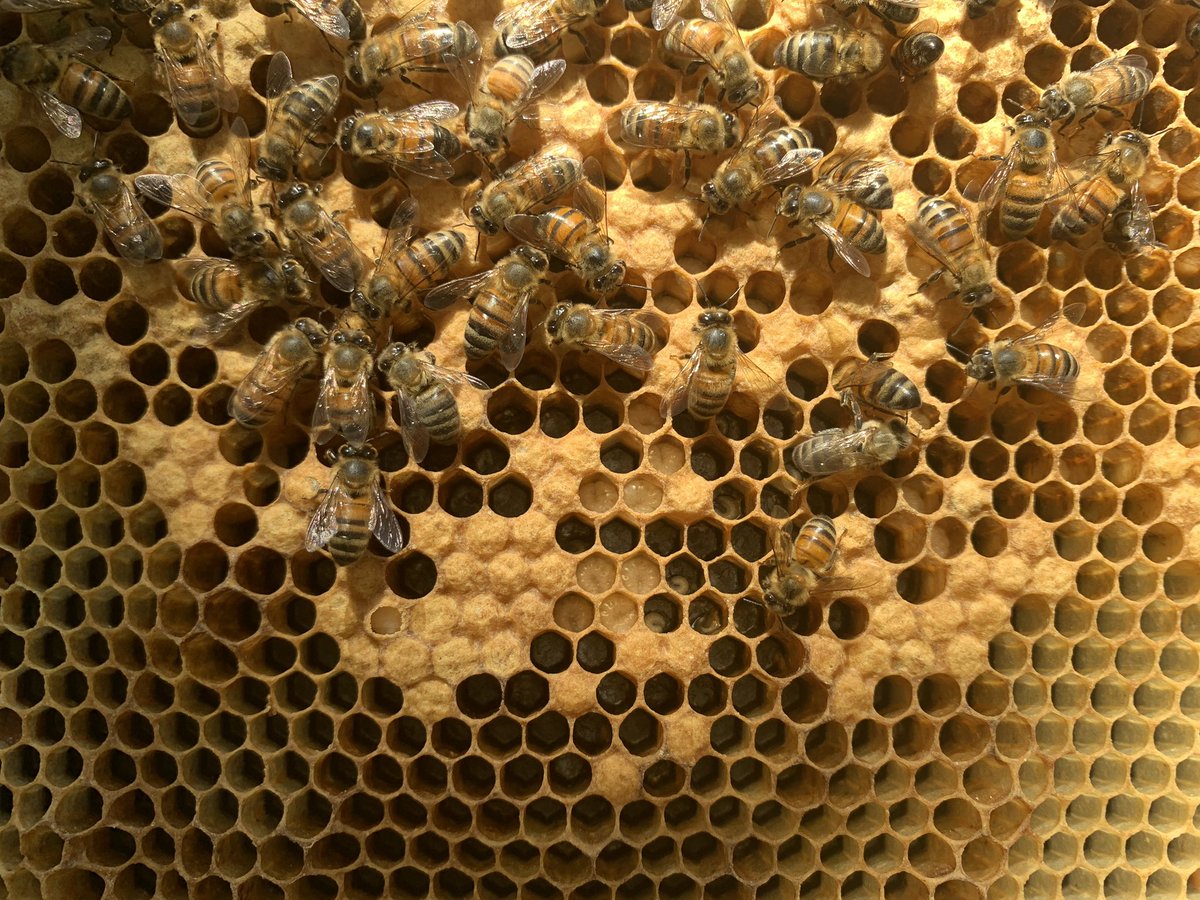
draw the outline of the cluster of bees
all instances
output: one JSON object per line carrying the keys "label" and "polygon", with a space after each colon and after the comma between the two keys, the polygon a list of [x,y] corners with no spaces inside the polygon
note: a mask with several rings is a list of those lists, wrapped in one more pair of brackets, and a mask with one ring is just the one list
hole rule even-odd
{"label": "cluster of bees", "polygon": [[[548,147],[503,169],[511,131],[563,76],[568,64],[552,56],[563,34],[593,20],[602,0],[524,0],[496,17],[495,60],[479,75],[482,46],[472,27],[433,8],[373,33],[356,0],[291,0],[290,4],[329,36],[346,40],[344,80],[356,96],[374,99],[390,80],[421,88],[414,75],[452,73],[472,98],[463,114],[449,101],[432,99],[398,111],[359,111],[338,123],[332,142],[320,143],[344,84],[333,73],[295,81],[287,55],[276,53],[266,71],[270,116],[253,154],[244,122],[230,126],[245,159],[206,159],[191,173],[141,175],[131,185],[104,159],[80,167],[78,194],[127,261],[144,264],[162,257],[163,242],[135,191],[211,224],[228,247],[229,258],[190,259],[183,269],[191,297],[205,313],[197,338],[211,341],[265,303],[298,303],[308,295],[314,270],[350,299],[331,325],[300,317],[273,336],[229,400],[230,416],[249,429],[263,426],[279,411],[302,374],[321,370],[313,423],[317,442],[338,441],[333,479],[307,531],[309,549],[326,547],[339,565],[357,560],[373,534],[392,552],[405,544],[400,522],[386,501],[371,440],[376,428],[371,378],[377,370],[396,394],[398,421],[411,458],[421,460],[431,443],[454,443],[462,432],[455,390],[484,383],[442,367],[416,343],[389,342],[393,325],[411,315],[418,301],[436,311],[464,297],[472,303],[462,342],[468,360],[495,356],[511,373],[525,352],[528,314],[556,258],[577,273],[584,295],[555,303],[543,325],[550,345],[596,352],[634,371],[649,372],[668,335],[669,320],[655,311],[598,308],[625,284],[626,267],[607,234],[600,164],[565,145]],[[835,255],[864,277],[888,243],[883,218],[895,203],[887,164],[855,153],[825,154],[809,133],[763,105],[764,76],[744,44],[725,0],[698,0],[698,17],[683,17],[685,0],[625,0],[630,11],[648,10],[667,56],[684,67],[704,67],[705,77],[696,103],[633,102],[620,111],[620,139],[631,147],[683,153],[686,177],[692,153],[729,153],[699,190],[708,217],[747,207],[769,187],[778,189],[777,217],[797,235],[781,249],[821,236]],[[1109,135],[1097,153],[1061,166],[1052,124],[1077,122],[1144,98],[1152,78],[1144,58],[1129,54],[1070,74],[1014,119],[1012,145],[980,192],[975,215],[942,197],[922,196],[907,231],[939,265],[921,289],[947,275],[968,316],[993,300],[995,271],[985,233],[993,217],[1004,240],[1028,236],[1047,206],[1054,208],[1053,235],[1071,239],[1100,226],[1109,240],[1139,249],[1154,245],[1152,220],[1138,180],[1147,167],[1149,141],[1134,129]],[[469,243],[460,227],[414,236],[420,209],[411,197],[396,205],[379,258],[369,261],[304,178],[308,160],[335,147],[351,157],[382,163],[398,176],[448,179],[463,152],[474,153],[489,175],[465,206],[480,239],[508,232],[517,245],[485,272],[445,281]],[[853,425],[818,432],[794,446],[791,460],[804,481],[883,464],[914,447],[907,415],[921,407],[920,390],[884,356],[840,362],[833,383],[853,415]],[[852,23],[863,7],[896,37],[890,57],[904,78],[919,77],[938,61],[943,41],[918,16],[922,0],[835,0],[822,25],[786,38],[775,51],[775,65],[819,81],[870,76],[887,60],[882,35]],[[111,121],[131,114],[131,102],[114,79],[79,57],[108,43],[105,29],[91,28],[50,46],[21,41],[0,51],[0,74],[31,93],[63,135],[79,136],[83,115]],[[205,36],[177,2],[107,0],[116,13],[150,15],[161,75],[182,128],[197,136],[213,134],[236,103]],[[696,346],[664,394],[661,412],[707,419],[720,412],[736,386],[771,406],[786,405],[779,384],[740,351],[728,302],[703,308],[695,326]],[[1074,355],[1045,340],[1054,324],[1079,318],[1071,306],[1022,336],[988,343],[968,354],[947,343],[972,379],[999,389],[1027,384],[1069,396],[1080,370]],[[764,601],[783,616],[798,609],[832,565],[838,537],[832,520],[818,514],[791,536],[782,528],[774,535],[775,566],[762,577]],[[272,186],[281,242],[252,199],[251,170]],[[30,14],[87,5],[84,0],[0,0],[0,8]],[[967,16],[984,15],[995,0],[965,0]],[[749,104],[757,109],[745,129],[737,111]]]}

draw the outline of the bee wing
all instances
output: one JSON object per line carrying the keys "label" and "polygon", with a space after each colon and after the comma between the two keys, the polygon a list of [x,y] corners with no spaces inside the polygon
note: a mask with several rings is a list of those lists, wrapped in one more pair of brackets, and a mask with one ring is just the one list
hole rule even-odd
{"label": "bee wing", "polygon": [[685,0],[654,0],[652,10],[651,20],[655,29],[661,31],[667,29],[678,15],[678,11],[683,7]]}
{"label": "bee wing", "polygon": [[679,372],[670,383],[660,405],[660,414],[664,417],[681,413],[686,408],[691,381],[699,369],[703,356],[702,347],[698,346],[685,361]]}
{"label": "bee wing", "polygon": [[325,374],[321,376],[321,388],[317,393],[317,401],[313,408],[312,426],[313,430],[313,436],[318,444],[322,444],[333,436],[333,429],[329,424],[329,399],[337,389],[337,375],[327,362],[325,368]]}
{"label": "bee wing", "polygon": [[442,120],[455,117],[459,113],[459,109],[453,102],[438,100],[433,100],[410,106],[397,115],[396,118],[403,119]]}
{"label": "bee wing", "polygon": [[238,99],[236,91],[221,68],[215,56],[197,34],[194,52],[198,63],[206,73],[217,94],[220,108],[228,112],[236,112],[238,108]]}
{"label": "bee wing", "polygon": [[563,59],[553,59],[542,63],[535,67],[529,82],[512,106],[509,117],[509,121],[519,117],[524,109],[547,93],[559,80],[565,72],[566,64]]}
{"label": "bee wing", "polygon": [[[333,287],[342,292],[351,292],[364,274],[365,264],[348,232],[327,211],[321,210],[321,228],[335,235],[332,239],[319,239],[314,232],[318,229],[304,229],[295,234],[308,257]],[[352,251],[348,256],[341,251],[347,246]]]}
{"label": "bee wing", "polygon": [[82,53],[102,50],[109,46],[112,39],[112,35],[109,29],[101,27],[92,27],[70,35],[45,46],[54,52],[74,56]]}
{"label": "bee wing", "polygon": [[532,291],[525,293],[518,301],[513,310],[511,325],[505,332],[498,343],[497,351],[501,362],[509,372],[514,371],[522,358],[525,347],[528,309]]}
{"label": "bee wing", "polygon": [[1156,241],[1151,210],[1138,182],[1135,182],[1128,196],[1128,232],[1130,240],[1138,250],[1161,245]]}
{"label": "bee wing", "polygon": [[271,58],[268,68],[265,87],[266,97],[271,100],[275,99],[295,83],[291,64],[286,52],[278,51]]}
{"label": "bee wing", "polygon": [[[308,359],[288,361],[280,358],[276,350],[277,345],[274,340],[259,354],[251,369],[243,379],[230,397],[229,406],[231,417],[234,398],[241,395],[240,403],[248,412],[257,413],[268,403],[270,398],[289,390],[301,373],[308,365]],[[245,385],[256,385],[260,390],[242,392]]]}
{"label": "bee wing", "polygon": [[417,462],[422,461],[427,453],[430,441],[428,428],[420,422],[413,399],[405,390],[397,389],[396,394],[400,417],[401,432],[410,457]]}
{"label": "bee wing", "polygon": [[396,150],[390,157],[391,163],[397,167],[421,175],[437,179],[448,179],[454,175],[453,164],[435,148],[432,142],[422,138],[413,144],[412,149],[406,148],[401,152]]}
{"label": "bee wing", "polygon": [[[835,193],[846,195],[868,190],[873,187],[880,177],[887,181],[886,170],[893,167],[893,163],[886,161],[877,160],[857,169],[853,175],[844,178],[832,179],[822,176],[821,181],[830,190]],[[849,159],[861,159],[861,157],[853,157]]]}
{"label": "bee wing", "polygon": [[834,390],[839,391],[856,386],[871,384],[891,368],[887,361],[867,360],[869,361],[855,361],[855,365],[848,367],[845,375],[835,378],[833,384]]}
{"label": "bee wing", "polygon": [[426,307],[433,309],[442,309],[461,297],[471,296],[481,284],[493,275],[495,269],[489,269],[481,272],[448,281],[432,289],[425,295],[423,302]]}
{"label": "bee wing", "polygon": [[208,310],[204,312],[201,323],[192,333],[192,340],[199,343],[210,343],[223,335],[262,304],[261,300],[252,299],[241,302],[223,310]]}
{"label": "bee wing", "polygon": [[519,214],[508,217],[504,224],[506,229],[519,240],[537,248],[550,255],[555,257],[564,262],[571,263],[570,257],[559,244],[544,239],[538,232],[539,215]]}
{"label": "bee wing", "polygon": [[387,499],[377,477],[371,485],[371,511],[369,521],[370,530],[383,546],[392,552],[398,552],[404,545],[403,535],[398,517],[388,504]]}
{"label": "bee wing", "polygon": [[325,546],[338,530],[338,512],[342,505],[348,501],[340,476],[335,469],[332,481],[322,501],[313,514],[306,532],[305,547],[310,553]]}
{"label": "bee wing", "polygon": [[243,118],[237,117],[230,124],[230,132],[234,139],[230,151],[226,155],[225,160],[235,172],[235,179],[240,188],[242,202],[247,207],[252,206],[250,170],[250,139],[247,124]]}
{"label": "bee wing", "polygon": [[506,45],[513,50],[534,45],[583,20],[588,16],[572,13],[564,13],[556,8],[560,0],[527,0],[511,8],[503,11],[496,17],[494,24],[496,31],[504,33]]}
{"label": "bee wing", "polygon": [[362,366],[356,374],[352,385],[348,390],[351,395],[351,403],[354,413],[351,421],[343,425],[341,432],[348,442],[355,445],[363,444],[370,435],[373,417],[372,397],[369,390],[370,366]]}
{"label": "bee wing", "polygon": [[766,168],[763,172],[764,180],[768,183],[784,181],[802,174],[810,170],[820,163],[824,155],[822,150],[814,148],[797,148],[787,152],[775,165]]}
{"label": "bee wing", "polygon": [[1018,155],[1018,146],[1014,143],[999,165],[981,188],[978,200],[979,210],[976,224],[977,234],[982,235],[986,234],[987,220],[1005,193],[1005,187],[1016,166]]}
{"label": "bee wing", "polygon": [[400,248],[408,242],[412,234],[419,208],[416,199],[408,196],[396,209],[386,231],[384,244],[377,261],[376,270],[393,262]]}
{"label": "bee wing", "polygon": [[605,222],[607,198],[603,173],[598,160],[594,157],[589,157],[582,162],[584,178],[576,184],[574,194],[576,204],[578,209],[595,222]]}
{"label": "bee wing", "polygon": [[842,236],[832,225],[824,221],[817,221],[815,225],[828,239],[838,254],[853,268],[865,277],[871,277],[870,265],[865,255],[856,247]]}
{"label": "bee wing", "polygon": [[120,196],[113,208],[98,204],[93,204],[94,213],[109,234],[122,257],[135,264],[161,259],[163,248],[162,238],[156,226],[138,202],[129,186],[122,181]]}
{"label": "bee wing", "polygon": [[817,442],[824,456],[838,457],[839,468],[835,470],[830,468],[824,468],[825,474],[856,466],[865,461],[869,461],[863,453],[867,433],[866,429],[857,429],[847,430],[832,428],[817,433],[802,443]]}
{"label": "bee wing", "polygon": [[[925,224],[918,220],[908,223],[908,229],[921,248],[949,272],[953,273],[957,271],[958,267],[952,259],[948,257]],[[981,246],[986,246],[986,242],[979,242]]]}
{"label": "bee wing", "polygon": [[71,139],[80,137],[82,130],[82,118],[78,110],[64,103],[48,91],[37,89],[34,93],[47,116],[55,127],[65,136]]}
{"label": "bee wing", "polygon": [[[637,101],[632,105],[639,106],[643,109],[642,114],[646,120],[662,123],[666,128],[678,128],[686,133],[693,111],[689,106],[678,104],[655,101]],[[660,146],[640,139],[636,136],[622,131],[621,138],[622,142],[634,146],[654,148]],[[647,133],[653,133],[656,129],[647,129]]]}
{"label": "bee wing", "polygon": [[434,363],[426,363],[426,369],[434,377],[453,388],[458,388],[466,386],[481,390],[488,390],[489,386],[482,380],[467,373],[441,366]]}
{"label": "bee wing", "polygon": [[[628,343],[616,343],[603,339],[593,339],[581,341],[582,345],[620,364],[639,371],[649,371],[653,368],[654,355],[640,346]],[[652,328],[660,329],[668,326],[665,318],[656,313],[639,310],[615,309],[617,310],[597,310],[593,313],[602,319],[627,318],[639,318],[648,323],[653,322]]]}
{"label": "bee wing", "polygon": [[[1129,54],[1120,57],[1116,56],[1110,57],[1098,63],[1089,70],[1089,75],[1098,75],[1107,69],[1120,68],[1137,68],[1149,71],[1149,67],[1145,58],[1135,54]],[[1112,100],[1125,94],[1125,79],[1118,76],[1109,79],[1088,103],[1092,106],[1101,106],[1109,104]]]}
{"label": "bee wing", "polygon": [[702,15],[712,21],[726,26],[727,32],[743,51],[745,46],[726,0],[700,0],[700,7]]}
{"label": "bee wing", "polygon": [[1066,397],[1071,397],[1074,393],[1076,386],[1076,377],[1069,378],[1059,375],[1039,374],[1017,375],[1013,380],[1018,383],[1037,387],[1043,390]]}
{"label": "bee wing", "polygon": [[776,567],[786,566],[793,558],[794,543],[786,527],[779,527],[772,530],[772,544]]}
{"label": "bee wing", "polygon": [[1023,335],[1013,340],[1013,346],[1038,342],[1047,336],[1060,320],[1065,319],[1073,324],[1078,322],[1086,308],[1083,303],[1069,304],[1061,310],[1050,315],[1040,324]]}
{"label": "bee wing", "polygon": [[325,33],[339,38],[346,39],[350,37],[350,27],[348,21],[339,7],[331,3],[324,3],[320,0],[291,0],[291,4],[305,17]]}
{"label": "bee wing", "polygon": [[788,405],[783,388],[779,381],[764,370],[746,354],[739,352],[737,366],[737,378],[741,385],[739,389],[744,393],[749,393],[763,400],[765,409],[786,409]]}
{"label": "bee wing", "polygon": [[134,184],[137,190],[152,200],[205,220],[210,219],[209,194],[197,178],[189,174],[179,174],[170,176],[158,174],[136,176]]}

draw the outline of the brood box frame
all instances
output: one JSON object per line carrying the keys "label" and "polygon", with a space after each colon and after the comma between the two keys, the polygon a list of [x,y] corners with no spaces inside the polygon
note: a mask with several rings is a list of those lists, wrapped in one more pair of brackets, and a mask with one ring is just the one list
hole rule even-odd
{"label": "brood box frame", "polygon": [[[1071,338],[1086,371],[1081,403],[973,396],[941,343],[962,312],[914,289],[926,271],[892,218],[889,255],[872,280],[847,278],[811,245],[782,255],[740,214],[701,224],[669,155],[625,152],[603,130],[624,100],[692,97],[697,80],[664,66],[646,22],[613,0],[583,33],[595,64],[571,36],[559,118],[517,135],[517,156],[560,136],[601,158],[609,184],[611,228],[649,292],[618,295],[672,316],[674,341],[646,382],[589,358],[531,347],[512,381],[491,365],[477,370],[498,389],[464,406],[471,427],[461,446],[408,465],[397,434],[378,441],[391,500],[409,525],[410,547],[391,559],[372,553],[348,573],[301,547],[306,519],[327,476],[306,434],[311,388],[259,434],[227,421],[227,395],[285,314],[265,309],[233,344],[190,347],[190,315],[165,266],[136,269],[113,257],[72,197],[73,162],[88,150],[55,137],[26,96],[0,111],[1,182],[14,200],[1,221],[0,574],[0,878],[9,896],[152,897],[611,896],[1180,897],[1195,885],[1200,568],[1193,531],[1198,497],[1187,456],[1200,442],[1200,336],[1190,295],[1200,284],[1197,60],[1180,42],[1189,7],[1157,2],[1005,6],[974,22],[948,0],[930,4],[949,49],[929,78],[901,84],[888,69],[861,84],[814,85],[783,71],[770,77],[781,107],[825,146],[883,147],[912,174],[901,195],[965,191],[987,168],[972,157],[1003,150],[1006,99],[1024,102],[1069,69],[1136,48],[1158,73],[1141,124],[1158,135],[1146,186],[1168,255],[1129,262],[1101,243],[1076,252],[1040,237],[1000,248],[994,328],[1034,324],[1065,303],[1085,303],[1085,324]],[[848,421],[829,384],[836,356],[855,346],[864,353],[896,351],[940,416],[915,457],[807,489],[806,508],[837,517],[850,589],[827,594],[783,625],[751,601],[770,526],[791,515],[784,449],[799,435]],[[726,297],[739,284],[738,333],[760,362],[786,371],[790,415],[735,403],[712,423],[663,422],[657,408],[703,296]],[[309,24],[213,2],[205,22],[220,19],[224,61],[253,134],[263,127],[266,60],[279,45],[320,72],[337,62]],[[150,78],[132,85],[136,116],[102,135],[99,147],[128,173],[181,170],[225,141],[189,142]],[[341,160],[324,198],[353,212],[355,235],[372,245],[395,202],[380,170]],[[761,15],[748,3],[738,21],[760,63],[807,11]],[[157,213],[172,258],[213,249],[213,235],[173,212]],[[424,228],[461,222],[461,183],[421,190]],[[143,72],[151,36],[130,16],[107,69]],[[424,325],[442,364],[461,366],[461,308]],[[488,47],[495,1],[469,15]],[[28,29],[39,39],[70,22],[42,15]],[[21,17],[2,14],[0,42],[21,38]],[[715,163],[697,157],[694,184]]]}

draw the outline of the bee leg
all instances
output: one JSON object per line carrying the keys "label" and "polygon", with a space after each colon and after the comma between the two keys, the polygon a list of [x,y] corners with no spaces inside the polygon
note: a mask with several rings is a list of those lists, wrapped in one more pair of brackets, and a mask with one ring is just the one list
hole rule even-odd
{"label": "bee leg", "polygon": [[686,186],[690,179],[691,169],[691,156],[690,151],[685,150],[683,153],[683,178],[684,186]]}
{"label": "bee leg", "polygon": [[914,296],[922,292],[926,288],[942,278],[946,271],[945,266],[938,269],[918,285],[918,289],[909,295]]}
{"label": "bee leg", "polygon": [[[579,41],[585,52],[586,62],[591,63],[596,62],[591,53],[591,49],[588,44],[581,30],[572,26],[565,29]],[[559,43],[561,44],[561,39]]]}
{"label": "bee leg", "polygon": [[816,235],[807,235],[793,240],[781,246],[780,251],[781,252],[792,247],[806,242],[814,238]]}

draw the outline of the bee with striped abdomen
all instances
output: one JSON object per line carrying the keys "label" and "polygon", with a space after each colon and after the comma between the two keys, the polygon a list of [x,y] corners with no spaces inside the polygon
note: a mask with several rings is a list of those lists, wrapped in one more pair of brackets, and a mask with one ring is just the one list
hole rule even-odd
{"label": "bee with striped abdomen", "polygon": [[166,0],[156,6],[149,19],[152,28],[160,71],[178,119],[196,137],[207,137],[215,134],[222,124],[222,111],[237,111],[237,95],[211,54],[209,46],[192,20],[185,13],[183,5],[175,0]]}
{"label": "bee with striped abdomen", "polygon": [[314,439],[322,444],[338,433],[350,444],[360,447],[371,434],[374,419],[374,401],[368,384],[374,365],[373,353],[375,345],[374,330],[369,322],[353,311],[345,311],[330,332],[323,359],[324,370],[312,420]]}
{"label": "bee with striped abdomen", "polygon": [[719,99],[726,100],[736,108],[760,100],[764,86],[756,71],[756,66],[742,39],[726,0],[700,0],[701,19],[677,19],[678,9],[682,7],[684,0],[659,0],[655,4],[652,17],[656,29],[665,30],[664,47],[669,54],[696,63],[706,63],[713,70],[704,83],[710,78],[717,86]]}
{"label": "bee with striped abdomen", "polygon": [[638,147],[682,151],[684,155],[684,180],[690,173],[690,153],[713,154],[733,146],[740,138],[740,128],[736,115],[705,104],[678,104],[655,101],[635,101],[622,110],[620,118],[622,142]]}
{"label": "bee with striped abdomen", "polygon": [[1035,228],[1046,203],[1064,197],[1069,191],[1069,184],[1059,165],[1049,119],[1039,112],[1026,112],[1018,115],[1013,125],[1014,135],[1013,144],[996,170],[984,185],[980,194],[980,235],[986,234],[986,222],[993,209],[998,211],[1001,231],[1008,238],[1013,239],[1025,236]]}
{"label": "bee with striped abdomen", "polygon": [[[1145,223],[1151,222],[1149,208],[1140,188],[1140,178],[1145,174],[1149,160],[1149,142],[1137,131],[1125,131],[1107,137],[1099,155],[1070,164],[1068,172],[1074,174],[1075,202],[1060,209],[1053,222],[1051,233],[1057,239],[1077,238],[1092,228],[1106,223],[1124,200],[1129,199],[1129,222],[1138,222],[1137,232],[1146,235]],[[1154,244],[1151,224],[1147,243]]]}
{"label": "bee with striped abdomen", "polygon": [[248,137],[244,121],[238,118],[232,125],[234,151],[227,159],[211,158],[199,163],[195,175],[181,174],[170,176],[155,174],[138,176],[134,183],[140,192],[163,205],[172,207],[212,224],[235,258],[243,258],[261,254],[269,237],[274,238],[264,225],[260,212],[252,199],[245,155]]}
{"label": "bee with striped abdomen", "polygon": [[[556,207],[537,215],[512,215],[505,220],[505,226],[515,237],[567,263],[581,279],[588,294],[598,299],[605,299],[617,291],[624,282],[627,264],[613,253],[611,240],[607,233],[606,209],[607,195],[603,189],[603,176],[595,158],[589,157],[584,164],[584,171],[590,183],[580,183],[576,189],[576,202],[585,209],[570,207]],[[601,200],[594,197],[598,190]]]}
{"label": "bee with striped abdomen", "polygon": [[633,309],[599,310],[587,304],[560,303],[554,307],[546,321],[545,326],[552,346],[594,351],[626,367],[641,371],[649,371],[653,366],[654,354],[665,344],[670,325],[665,318],[656,312]]}
{"label": "bee with striped abdomen", "polygon": [[501,260],[493,268],[478,274],[448,282],[433,289],[425,297],[425,305],[434,309],[442,309],[460,296],[471,296],[473,301],[464,334],[465,355],[476,361],[496,352],[504,366],[511,372],[517,367],[525,348],[528,307],[545,278],[550,260],[539,250],[522,244]]}
{"label": "bee with striped abdomen", "polygon": [[259,307],[285,301],[295,302],[307,295],[307,282],[302,265],[295,258],[288,256],[268,258],[257,256],[235,260],[207,259],[192,261],[186,274],[192,299],[204,310],[203,321],[193,336],[197,340],[210,341],[220,336]]}
{"label": "bee with striped abdomen", "polygon": [[845,360],[835,368],[833,386],[841,395],[842,402],[854,411],[856,418],[861,418],[860,403],[889,414],[904,416],[921,406],[921,397],[917,385],[905,375],[887,364],[892,355],[875,353],[865,362],[853,359]]}
{"label": "bee with striped abdomen", "polygon": [[1005,339],[991,343],[974,351],[965,365],[967,377],[1003,390],[1015,385],[1030,385],[1064,396],[1072,395],[1080,370],[1080,364],[1074,355],[1062,348],[1042,340],[1061,318],[1074,322],[1083,314],[1083,304],[1073,304],[1047,318],[1042,324],[1015,339]]}
{"label": "bee with striped abdomen", "polygon": [[284,405],[300,377],[320,360],[328,337],[326,329],[312,318],[301,318],[277,331],[264,348],[251,369],[229,398],[228,412],[233,419],[248,428],[259,428],[271,420]]}
{"label": "bee with striped abdomen", "polygon": [[801,526],[795,540],[791,539],[784,528],[775,529],[772,538],[775,568],[761,578],[764,603],[782,617],[789,616],[803,607],[819,581],[832,569],[835,559],[838,537],[834,524],[828,516],[818,515],[812,517]]}
{"label": "bee with striped abdomen", "polygon": [[430,442],[441,444],[457,443],[461,433],[461,419],[454,390],[464,385],[486,390],[487,385],[478,378],[438,366],[433,355],[416,344],[393,343],[384,348],[378,359],[378,368],[396,393],[402,435],[410,456],[418,462],[424,459]]}
{"label": "bee with striped abdomen", "polygon": [[375,97],[383,90],[386,78],[393,77],[408,85],[421,87],[409,77],[410,73],[450,72],[468,92],[473,82],[471,71],[480,60],[481,46],[476,32],[464,21],[441,21],[446,11],[439,5],[426,12],[408,17],[392,28],[370,36],[351,46],[346,59],[346,76],[355,93],[365,97]]}
{"label": "bee with striped abdomen", "polygon": [[493,20],[496,34],[496,53],[498,57],[521,51],[547,41],[565,30],[574,30],[576,26],[593,19],[604,5],[604,0],[525,0],[503,11]]}
{"label": "bee with striped abdomen", "polygon": [[111,41],[111,34],[106,28],[90,28],[49,44],[41,45],[26,41],[14,43],[0,49],[0,74],[13,85],[33,94],[52,123],[62,134],[70,138],[78,138],[82,132],[82,114],[109,121],[127,118],[133,113],[132,103],[120,85],[109,75],[79,58],[82,53],[104,49]]}
{"label": "bee with striped abdomen", "polygon": [[366,263],[347,231],[317,200],[315,190],[302,183],[292,183],[278,197],[277,203],[283,233],[338,291],[349,292],[353,290],[365,274]]}
{"label": "bee with striped abdomen", "polygon": [[842,22],[837,22],[817,28],[793,34],[784,40],[776,49],[775,65],[803,74],[816,81],[838,78],[866,77],[879,71],[884,65],[886,54],[882,42],[874,34],[854,28]]}
{"label": "bee with striped abdomen", "polygon": [[266,97],[273,102],[269,120],[259,144],[259,155],[255,164],[256,171],[265,178],[279,182],[293,180],[299,154],[333,111],[339,98],[340,82],[336,75],[317,76],[297,83],[293,80],[291,62],[281,50],[272,57],[267,71]]}
{"label": "bee with striped abdomen", "polygon": [[287,0],[287,5],[295,8],[307,19],[325,33],[335,37],[357,41],[365,40],[367,36],[368,24],[362,9],[357,0]]}
{"label": "bee with striped abdomen", "polygon": [[430,101],[407,108],[398,114],[383,111],[350,115],[339,126],[338,143],[343,151],[358,158],[381,162],[393,168],[439,179],[450,178],[454,172],[451,162],[461,154],[461,145],[457,137],[438,122],[456,116],[459,111],[457,106],[446,101]]}
{"label": "bee with striped abdomen", "polygon": [[925,29],[923,25],[918,25],[915,30],[895,43],[891,52],[891,61],[899,73],[902,80],[920,77],[928,73],[942,56],[945,49],[944,41],[936,32]]}
{"label": "bee with striped abdomen", "polygon": [[583,178],[583,167],[580,161],[567,153],[566,148],[552,148],[515,164],[503,173],[500,178],[479,190],[469,211],[470,220],[481,233],[491,235],[499,233],[510,216],[522,214],[577,187]]}
{"label": "bee with striped abdomen", "polygon": [[121,177],[110,160],[103,159],[83,166],[78,175],[79,184],[78,203],[103,227],[121,256],[132,263],[139,264],[161,259],[163,251],[163,240],[155,223],[149,218],[125,180]]}
{"label": "bee with striped abdomen", "polygon": [[389,505],[380,483],[377,454],[373,447],[347,444],[338,448],[333,478],[322,502],[314,513],[306,534],[306,549],[311,552],[326,546],[337,566],[350,565],[361,557],[368,545],[372,534],[391,552],[397,552],[405,545],[399,519]]}
{"label": "bee with striped abdomen", "polygon": [[493,170],[509,147],[508,132],[513,123],[526,117],[526,111],[530,105],[546,94],[560,79],[566,68],[565,60],[555,59],[536,65],[526,56],[517,54],[498,59],[482,78],[474,99],[468,106],[465,113],[464,125],[471,148]]}
{"label": "bee with striped abdomen", "polygon": [[768,407],[776,408],[787,407],[779,383],[740,350],[732,316],[725,308],[702,310],[692,331],[697,335],[697,345],[669,386],[660,406],[662,416],[679,414],[685,410],[698,419],[712,418],[723,409],[739,380],[747,392],[766,399]]}
{"label": "bee with striped abdomen", "polygon": [[777,209],[778,214],[788,220],[803,236],[784,245],[781,250],[807,240],[819,232],[829,240],[831,249],[863,276],[870,277],[870,266],[864,254],[884,254],[887,247],[886,233],[874,211],[863,204],[864,200],[874,203],[891,203],[892,192],[882,165],[854,157],[827,167],[823,164],[819,177],[812,186],[791,185],[782,194]]}
{"label": "bee with striped abdomen", "polygon": [[742,204],[754,200],[765,186],[797,177],[817,165],[823,157],[823,152],[813,147],[811,134],[801,127],[780,125],[776,117],[768,117],[762,126],[751,131],[731,156],[720,163],[710,180],[701,187],[701,196],[712,214],[723,214]]}
{"label": "bee with striped abdomen", "polygon": [[418,212],[417,202],[412,198],[408,198],[396,209],[388,229],[384,246],[373,270],[351,295],[351,307],[371,322],[390,322],[396,312],[406,317],[411,310],[413,298],[435,282],[444,278],[461,257],[466,245],[466,237],[460,232],[452,229],[433,232],[410,241]]}
{"label": "bee with striped abdomen", "polygon": [[994,267],[985,243],[978,240],[967,217],[959,207],[943,198],[922,196],[918,202],[916,221],[909,226],[909,230],[922,248],[940,264],[940,268],[921,283],[918,290],[922,290],[948,272],[954,280],[955,288],[947,297],[957,297],[967,308],[981,307],[991,302],[993,295]]}
{"label": "bee with striped abdomen", "polygon": [[1134,53],[1119,57],[1110,57],[1082,72],[1073,72],[1057,85],[1044,90],[1039,105],[1039,110],[1052,121],[1065,120],[1069,122],[1080,116],[1084,122],[1100,109],[1114,111],[1114,107],[1135,103],[1146,95],[1153,77],[1145,58]]}
{"label": "bee with striped abdomen", "polygon": [[862,467],[875,468],[893,460],[912,446],[915,438],[899,418],[882,421],[864,421],[856,417],[855,425],[845,428],[832,428],[818,432],[794,447],[792,461],[805,479],[815,479]]}

